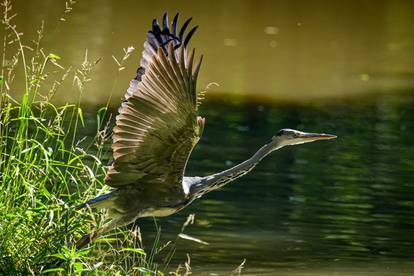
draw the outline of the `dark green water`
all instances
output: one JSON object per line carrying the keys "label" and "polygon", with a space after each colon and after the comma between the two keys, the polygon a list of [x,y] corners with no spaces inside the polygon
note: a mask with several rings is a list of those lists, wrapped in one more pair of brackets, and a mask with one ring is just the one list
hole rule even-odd
{"label": "dark green water", "polygon": [[[160,17],[164,11],[181,12],[185,18],[193,16],[195,25],[200,25],[191,45],[206,56],[200,75],[199,88],[213,81],[222,85],[210,93],[221,92],[232,101],[211,101],[201,107],[201,115],[206,117],[204,136],[193,153],[187,171],[187,175],[205,175],[225,169],[249,157],[281,128],[294,128],[306,131],[326,132],[338,135],[337,140],[284,148],[265,159],[253,172],[218,191],[205,196],[179,214],[158,220],[162,227],[162,242],[174,239],[188,214],[196,213],[196,222],[186,230],[186,234],[205,240],[209,246],[179,239],[173,264],[184,262],[186,253],[190,253],[194,275],[227,275],[246,258],[245,274],[291,275],[414,275],[414,98],[413,93],[414,81],[414,1],[403,0],[326,1],[322,0],[262,1],[247,0],[211,1],[138,1],[132,0],[118,1],[102,0],[78,1],[71,13],[64,14],[64,1],[31,1],[15,0],[16,23],[26,42],[36,37],[35,29],[45,20],[44,52],[61,56],[60,64],[65,67],[79,68],[87,48],[90,60],[102,59],[93,72],[84,92],[82,103],[102,106],[112,94],[112,105],[117,105],[136,69],[146,32],[153,17]],[[70,74],[57,96],[60,101],[73,101],[78,98],[79,90],[71,88],[74,76]],[[149,250],[155,229],[151,218],[138,221]],[[125,62],[125,70],[119,72],[111,56],[122,58],[122,49],[132,45],[137,51]],[[256,97],[257,104],[236,102],[233,95]],[[275,102],[296,102],[304,105],[264,105],[264,99],[271,99]],[[10,86],[17,96],[21,91],[23,82],[18,80]],[[324,101],[314,104],[305,102],[326,99],[347,98],[351,100]],[[395,89],[410,91],[405,93],[396,93]]]}
{"label": "dark green water", "polygon": [[[218,191],[208,194],[177,215],[161,219],[163,241],[173,239],[188,214],[196,213],[196,222],[185,231],[189,235],[199,238],[210,244],[204,245],[185,240],[179,240],[174,262],[184,261],[186,252],[191,254],[193,270],[198,273],[217,272],[225,276],[246,257],[246,273],[293,274],[334,275],[369,275],[395,275],[399,272],[411,275],[414,271],[414,197],[414,97],[404,94],[391,96],[385,95],[339,103],[326,103],[309,106],[277,106],[221,102],[211,102],[203,106],[201,113],[206,116],[206,128],[202,139],[190,159],[187,175],[204,175],[219,171],[245,159],[282,127],[338,134],[338,140],[313,143],[285,148],[266,158],[253,172]],[[155,230],[151,219],[144,219],[138,222],[145,236],[151,236]]]}

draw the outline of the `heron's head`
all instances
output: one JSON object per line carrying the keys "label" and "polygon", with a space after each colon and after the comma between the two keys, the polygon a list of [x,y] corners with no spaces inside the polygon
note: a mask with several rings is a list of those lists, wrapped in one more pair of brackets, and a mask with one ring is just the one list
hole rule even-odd
{"label": "heron's head", "polygon": [[272,139],[277,147],[278,148],[289,145],[294,145],[306,143],[321,140],[326,140],[335,139],[337,136],[329,134],[319,133],[309,133],[291,129],[281,129]]}

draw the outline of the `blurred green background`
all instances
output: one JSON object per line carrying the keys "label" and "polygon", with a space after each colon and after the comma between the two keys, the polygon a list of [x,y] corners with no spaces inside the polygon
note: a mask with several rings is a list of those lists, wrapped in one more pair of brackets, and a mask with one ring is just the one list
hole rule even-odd
{"label": "blurred green background", "polygon": [[[95,117],[92,111],[105,104],[112,94],[111,105],[116,108],[137,67],[146,33],[154,16],[160,19],[165,10],[171,15],[180,11],[182,18],[193,17],[193,24],[200,26],[190,45],[205,56],[198,85],[200,89],[215,81],[221,86],[213,86],[199,113],[207,118],[205,132],[189,163],[187,175],[204,175],[219,171],[245,159],[280,129],[285,127],[337,134],[339,140],[284,149],[267,158],[251,173],[220,191],[209,194],[179,214],[161,220],[164,241],[172,239],[189,213],[196,213],[196,224],[187,230],[188,234],[209,242],[208,246],[180,239],[174,263],[183,262],[188,251],[192,257],[191,265],[196,275],[226,275],[246,257],[246,274],[287,275],[398,275],[412,275],[414,271],[414,24],[414,1],[130,1],[91,0],[78,2],[70,13],[63,13],[65,1],[46,0],[36,1],[16,0],[14,5],[18,15],[16,22],[27,38],[36,38],[36,28],[45,20],[45,50],[63,57],[59,61],[65,68],[82,64],[86,48],[90,60],[102,58],[94,70],[82,96],[82,103],[91,111],[87,119],[93,124]],[[119,71],[112,57],[123,58],[123,48],[133,46],[136,50],[126,62],[124,70]],[[138,221],[145,238],[151,239],[155,230],[151,218]],[[74,101],[78,96],[77,89],[62,89],[58,96],[58,101]],[[22,89],[17,81],[14,90],[17,96]],[[85,136],[94,135],[91,128],[83,130]],[[65,86],[71,87],[73,80],[67,79]]]}
{"label": "blurred green background", "polygon": [[[210,82],[217,82],[220,87],[214,87],[211,97],[220,93],[266,99],[276,101],[299,101],[326,98],[341,98],[365,93],[387,91],[391,89],[410,89],[414,84],[414,1],[399,1],[368,0],[360,1],[295,0],[289,1],[252,0],[206,1],[173,1],[97,0],[79,1],[68,14],[62,13],[65,1],[47,0],[35,1],[15,0],[14,6],[18,13],[17,24],[27,36],[36,37],[35,31],[44,19],[46,34],[44,48],[63,57],[62,66],[77,65],[83,61],[84,50],[88,49],[90,59],[103,58],[94,72],[85,102],[96,104],[105,103],[111,90],[116,99],[120,98],[136,68],[141,53],[144,39],[154,17],[160,18],[165,11],[169,12],[171,19],[176,12],[182,13],[181,19],[193,17],[193,24],[200,27],[190,45],[205,56],[198,88],[203,88]],[[114,84],[117,68],[112,56],[123,57],[122,49],[132,45],[136,50],[126,64],[126,68]],[[65,101],[75,96],[63,92]],[[65,22],[57,20],[63,17]]]}

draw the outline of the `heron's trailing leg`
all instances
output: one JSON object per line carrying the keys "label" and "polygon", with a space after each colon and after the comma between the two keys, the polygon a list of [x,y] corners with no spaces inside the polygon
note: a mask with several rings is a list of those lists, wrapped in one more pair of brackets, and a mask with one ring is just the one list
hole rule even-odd
{"label": "heron's trailing leg", "polygon": [[82,237],[81,239],[77,241],[76,246],[77,249],[80,249],[86,246],[100,236],[100,234],[111,230],[115,228],[117,224],[116,224],[114,220],[112,220],[106,224],[102,227],[91,233],[89,233],[83,236]]}
{"label": "heron's trailing leg", "polygon": [[118,227],[120,227],[128,224],[133,222],[135,219],[136,214],[132,215],[130,215],[126,214],[118,218],[115,218],[110,221],[95,231],[87,234],[77,241],[76,246],[77,249],[80,249],[86,246],[97,238],[103,234],[108,232]]}

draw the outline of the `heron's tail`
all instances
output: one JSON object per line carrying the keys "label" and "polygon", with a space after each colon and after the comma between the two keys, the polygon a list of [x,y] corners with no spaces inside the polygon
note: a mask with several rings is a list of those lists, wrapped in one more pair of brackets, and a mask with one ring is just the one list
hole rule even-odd
{"label": "heron's tail", "polygon": [[74,208],[77,210],[79,210],[84,208],[88,206],[94,207],[94,205],[96,205],[98,203],[108,199],[112,194],[113,193],[109,193],[107,194],[101,195],[97,197],[79,205]]}

